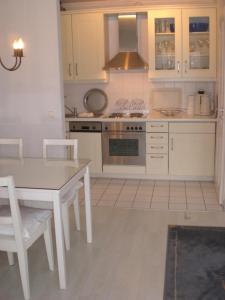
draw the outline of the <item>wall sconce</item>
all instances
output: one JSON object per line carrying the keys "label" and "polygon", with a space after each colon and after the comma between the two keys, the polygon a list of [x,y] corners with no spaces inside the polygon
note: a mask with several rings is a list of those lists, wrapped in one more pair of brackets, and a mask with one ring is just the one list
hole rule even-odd
{"label": "wall sconce", "polygon": [[17,70],[20,66],[22,61],[23,54],[24,44],[23,40],[21,38],[19,39],[14,41],[13,46],[14,52],[13,56],[15,57],[15,64],[10,68],[6,67],[2,61],[1,56],[0,59],[0,65],[5,69],[9,71],[13,71]]}

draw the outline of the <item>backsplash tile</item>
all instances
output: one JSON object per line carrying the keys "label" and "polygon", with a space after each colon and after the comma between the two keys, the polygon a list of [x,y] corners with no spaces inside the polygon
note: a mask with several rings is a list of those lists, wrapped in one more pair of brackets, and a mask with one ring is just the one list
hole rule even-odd
{"label": "backsplash tile", "polygon": [[117,99],[124,98],[131,100],[137,98],[142,98],[145,102],[147,110],[151,108],[151,93],[152,89],[161,88],[181,88],[182,92],[182,106],[186,107],[187,103],[187,99],[188,95],[192,95],[200,89],[204,90],[209,94],[210,98],[215,98],[215,82],[178,82],[174,81],[170,82],[157,82],[148,80],[148,74],[144,72],[111,72],[110,74],[109,83],[98,83],[78,84],[66,83],[64,88],[65,98],[65,103],[69,106],[73,107],[76,106],[79,112],[84,111],[83,102],[83,98],[85,94],[89,89],[93,88],[97,88],[101,89],[105,91],[108,97],[108,106],[105,112],[107,113],[112,111],[115,103]]}

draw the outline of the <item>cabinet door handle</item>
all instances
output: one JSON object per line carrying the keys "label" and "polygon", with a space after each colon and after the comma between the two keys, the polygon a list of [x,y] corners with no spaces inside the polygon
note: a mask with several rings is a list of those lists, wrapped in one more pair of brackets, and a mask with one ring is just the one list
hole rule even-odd
{"label": "cabinet door handle", "polygon": [[161,146],[151,146],[151,149],[163,149],[165,147]]}
{"label": "cabinet door handle", "polygon": [[150,136],[151,139],[163,139],[165,137],[161,136]]}
{"label": "cabinet door handle", "polygon": [[160,125],[151,125],[152,128],[161,128],[165,126],[162,124]]}
{"label": "cabinet door handle", "polygon": [[77,63],[75,64],[76,76],[78,76],[78,64]]}
{"label": "cabinet door handle", "polygon": [[187,73],[187,71],[188,61],[186,60],[185,59],[184,64],[185,73]]}
{"label": "cabinet door handle", "polygon": [[180,73],[180,61],[177,61],[177,72]]}
{"label": "cabinet door handle", "polygon": [[150,158],[155,159],[163,159],[165,157],[163,156],[150,156]]}
{"label": "cabinet door handle", "polygon": [[171,138],[171,151],[175,150],[174,149],[174,140],[175,139]]}
{"label": "cabinet door handle", "polygon": [[71,64],[69,64],[69,76],[72,77]]}

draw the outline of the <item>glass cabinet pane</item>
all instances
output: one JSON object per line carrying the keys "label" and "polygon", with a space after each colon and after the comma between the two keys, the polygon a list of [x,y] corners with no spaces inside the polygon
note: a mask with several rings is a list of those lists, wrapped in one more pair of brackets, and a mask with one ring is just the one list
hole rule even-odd
{"label": "glass cabinet pane", "polygon": [[190,17],[189,20],[189,68],[192,69],[209,69],[210,64],[209,59],[210,53],[209,40],[210,42],[209,35],[210,30],[209,25],[209,17]]}
{"label": "glass cabinet pane", "polygon": [[158,70],[174,70],[175,68],[175,19],[173,18],[156,18],[155,21],[155,69]]}

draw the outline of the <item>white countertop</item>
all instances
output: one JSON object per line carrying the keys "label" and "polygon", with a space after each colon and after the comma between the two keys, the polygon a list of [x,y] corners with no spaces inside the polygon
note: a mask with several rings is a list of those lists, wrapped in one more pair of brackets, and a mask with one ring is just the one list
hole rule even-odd
{"label": "white countertop", "polygon": [[127,117],[123,118],[119,118],[99,117],[84,117],[68,118],[64,119],[68,122],[71,121],[86,121],[113,122],[128,122],[133,121],[131,122],[153,121],[182,122],[217,122],[217,118],[214,115],[210,116],[204,116],[188,115],[185,113],[181,113],[173,117],[169,117],[165,116],[158,112],[153,112],[151,113],[145,117],[141,118],[131,118]]}

